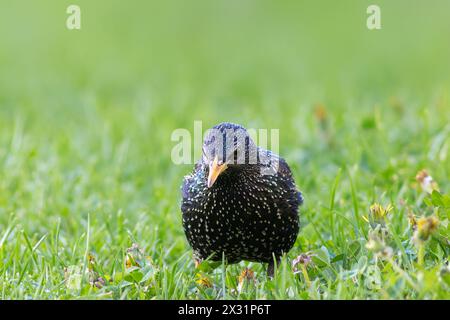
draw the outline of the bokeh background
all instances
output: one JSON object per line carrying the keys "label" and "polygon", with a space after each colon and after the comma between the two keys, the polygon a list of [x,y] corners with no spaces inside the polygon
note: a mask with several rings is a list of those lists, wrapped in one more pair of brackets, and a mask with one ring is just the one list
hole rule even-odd
{"label": "bokeh background", "polygon": [[[173,143],[169,138],[175,128],[193,129],[193,120],[202,120],[204,129],[223,121],[235,122],[251,128],[280,128],[280,153],[290,163],[299,186],[306,198],[302,221],[304,228],[296,250],[301,251],[329,238],[328,215],[322,207],[330,201],[330,189],[340,167],[343,171],[342,188],[336,192],[342,217],[354,217],[354,211],[373,202],[407,198],[417,170],[427,167],[445,190],[450,172],[448,155],[450,111],[450,1],[364,0],[327,1],[278,1],[260,0],[174,1],[0,0],[0,232],[10,244],[9,256],[25,269],[25,261],[19,260],[27,251],[20,230],[35,242],[47,233],[49,238],[41,244],[40,259],[55,263],[29,265],[24,279],[35,279],[47,267],[59,274],[48,286],[62,277],[63,266],[82,262],[86,250],[95,252],[104,265],[113,270],[117,259],[132,242],[137,242],[159,263],[171,263],[189,250],[181,228],[179,185],[192,166],[175,166],[170,159]],[[382,30],[371,31],[366,28],[366,8],[374,2],[381,7]],[[68,30],[66,9],[71,3],[81,6],[81,30]],[[342,218],[339,238],[357,237],[358,231]],[[352,202],[349,173],[354,174],[358,204]],[[85,248],[88,213],[91,236],[89,248]],[[53,252],[55,238],[61,242]],[[21,296],[18,288],[12,296]]]}

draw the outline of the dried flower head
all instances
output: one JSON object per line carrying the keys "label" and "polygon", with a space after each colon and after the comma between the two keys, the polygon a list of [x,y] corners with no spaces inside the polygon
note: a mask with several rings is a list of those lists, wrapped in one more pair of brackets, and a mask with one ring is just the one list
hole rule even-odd
{"label": "dried flower head", "polygon": [[241,273],[239,277],[239,283],[241,283],[245,281],[246,280],[255,280],[254,270],[253,272],[253,270],[249,268],[245,268]]}
{"label": "dried flower head", "polygon": [[436,183],[426,170],[422,170],[418,172],[416,176],[416,180],[420,183],[422,189],[426,192],[431,194],[433,190],[439,190],[437,183]]}
{"label": "dried flower head", "polygon": [[377,203],[372,204],[374,205],[370,205],[368,218],[366,217],[362,217],[368,222],[369,222],[372,228],[376,228],[377,225],[380,225],[385,226],[386,222],[386,219],[388,214],[393,208],[391,204],[389,204],[385,207]]}
{"label": "dried flower head", "polygon": [[303,264],[303,265],[307,266],[312,263],[312,255],[308,253],[304,253],[306,254],[301,254],[296,258],[294,259],[292,263],[293,267],[294,267],[299,264]]}
{"label": "dried flower head", "polygon": [[106,282],[104,278],[102,277],[96,277],[98,278],[93,278],[89,281],[92,287],[93,286],[94,286],[99,289],[103,287],[104,286]]}
{"label": "dried flower head", "polygon": [[136,243],[133,243],[131,247],[127,249],[126,256],[126,267],[129,268],[134,266],[141,267],[145,265],[145,257],[144,253]]}
{"label": "dried flower head", "polygon": [[256,279],[253,270],[249,268],[245,268],[241,273],[238,279],[238,285],[237,289],[239,293],[242,292],[246,284],[247,285],[252,283],[256,283]]}
{"label": "dried flower head", "polygon": [[97,264],[96,259],[93,253],[88,253],[87,258],[88,261],[87,270],[86,269],[88,276],[90,285],[98,288],[102,288],[105,284],[106,283],[104,278],[100,276],[100,271]]}
{"label": "dried flower head", "polygon": [[312,254],[308,252],[308,253],[301,254],[298,256],[292,261],[292,265],[294,273],[297,273],[302,272],[301,268],[298,267],[302,266],[307,267],[313,265],[312,257],[313,255]]}
{"label": "dried flower head", "polygon": [[437,230],[439,223],[439,221],[437,217],[433,216],[428,216],[430,217],[422,217],[417,220],[417,228],[414,234],[414,239],[417,241],[427,241],[433,233]]}
{"label": "dried flower head", "polygon": [[88,270],[90,271],[94,271],[96,264],[95,256],[91,253],[88,253],[87,257],[88,261]]}
{"label": "dried flower head", "polygon": [[416,231],[417,229],[417,219],[415,215],[411,212],[410,213],[409,211],[408,216],[409,223],[413,231]]}
{"label": "dried flower head", "polygon": [[202,287],[207,288],[212,288],[213,286],[213,284],[210,278],[207,277],[200,273],[198,273],[196,283]]}

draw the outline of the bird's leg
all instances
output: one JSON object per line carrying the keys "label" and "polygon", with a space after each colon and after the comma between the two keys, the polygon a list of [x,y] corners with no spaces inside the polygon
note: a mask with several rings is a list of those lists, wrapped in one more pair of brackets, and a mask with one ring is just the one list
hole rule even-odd
{"label": "bird's leg", "polygon": [[280,262],[280,258],[278,257],[277,257],[272,260],[268,262],[267,271],[267,273],[268,277],[273,278],[274,276],[275,266],[275,262],[277,266],[278,266]]}
{"label": "bird's leg", "polygon": [[268,263],[267,270],[267,276],[271,278],[273,278],[274,274],[274,262],[272,261]]}

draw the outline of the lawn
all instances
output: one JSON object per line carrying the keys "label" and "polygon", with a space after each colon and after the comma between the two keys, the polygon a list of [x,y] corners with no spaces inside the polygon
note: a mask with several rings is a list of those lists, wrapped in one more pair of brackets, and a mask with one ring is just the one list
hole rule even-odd
{"label": "lawn", "polygon": [[[12,1],[0,2],[0,299],[450,299],[450,181],[450,1],[375,1],[381,8],[382,30],[366,29],[366,7],[374,1],[197,1]],[[201,121],[204,130],[222,121],[236,122],[248,128],[280,129],[280,154],[288,162],[306,201],[300,210],[301,229],[295,245],[278,266],[274,279],[267,278],[264,265],[246,262],[229,266],[204,263],[196,269],[181,225],[180,188],[183,178],[194,166],[173,164],[171,133],[181,127],[192,132],[195,120]],[[72,3],[81,7],[81,30],[66,29],[67,7]]]}

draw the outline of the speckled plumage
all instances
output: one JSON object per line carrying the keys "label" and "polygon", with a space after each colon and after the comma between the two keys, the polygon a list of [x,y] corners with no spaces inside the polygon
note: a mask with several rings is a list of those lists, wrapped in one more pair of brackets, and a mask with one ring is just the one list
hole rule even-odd
{"label": "speckled plumage", "polygon": [[[283,159],[272,153],[255,146],[259,161],[261,155],[265,155],[269,162],[261,163],[261,160],[256,163],[232,164],[219,176],[214,184],[208,188],[207,183],[209,166],[208,161],[204,156],[196,165],[192,174],[185,177],[182,187],[182,200],[181,207],[184,230],[188,241],[194,251],[194,256],[197,261],[208,258],[214,261],[222,261],[222,252],[228,263],[235,263],[244,260],[259,262],[273,263],[273,257],[279,258],[284,252],[288,252],[295,242],[299,229],[298,208],[303,201],[301,193],[297,190],[289,167]],[[213,128],[243,128],[237,125],[224,123]],[[275,174],[263,174],[261,169],[276,167]],[[236,138],[234,144],[225,148],[228,150],[236,147]],[[204,145],[209,144],[206,137]],[[278,162],[278,166],[273,165]],[[246,153],[248,158],[248,149]]]}

